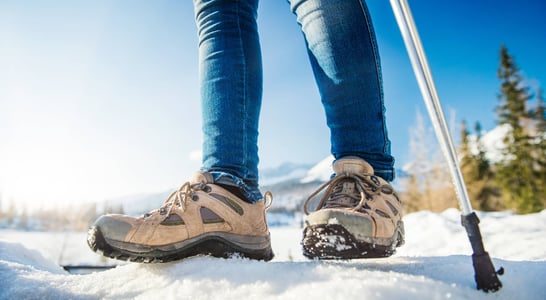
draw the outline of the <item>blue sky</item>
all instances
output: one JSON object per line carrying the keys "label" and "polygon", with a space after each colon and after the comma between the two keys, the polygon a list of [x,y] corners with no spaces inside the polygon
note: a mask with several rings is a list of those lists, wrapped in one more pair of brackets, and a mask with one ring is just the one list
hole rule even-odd
{"label": "blue sky", "polygon": [[[0,187],[5,197],[33,201],[88,201],[135,193],[162,191],[183,183],[199,166],[198,153],[201,147],[199,91],[197,77],[197,42],[191,1],[16,1],[2,0],[0,6]],[[463,119],[471,123],[479,120],[487,131],[495,126],[495,108],[499,87],[496,73],[499,46],[504,43],[515,58],[530,86],[544,88],[546,81],[546,5],[544,1],[466,1],[416,1],[410,2],[446,115],[453,113],[456,125]],[[261,0],[259,18],[264,64],[264,94],[260,133],[261,167],[272,167],[288,161],[307,163],[318,162],[329,154],[329,134],[299,28],[285,1]],[[388,126],[394,154],[400,168],[408,159],[408,135],[418,110],[426,114],[402,40],[388,1],[373,0],[368,3],[375,26],[382,62]]]}

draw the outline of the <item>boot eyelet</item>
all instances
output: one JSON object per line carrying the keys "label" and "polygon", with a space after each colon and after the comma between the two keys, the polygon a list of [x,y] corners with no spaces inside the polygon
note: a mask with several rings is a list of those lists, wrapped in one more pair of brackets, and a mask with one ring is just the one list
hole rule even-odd
{"label": "boot eyelet", "polygon": [[383,185],[385,186],[381,186],[381,188],[380,188],[382,193],[387,194],[393,194],[393,189],[391,187],[387,186]]}

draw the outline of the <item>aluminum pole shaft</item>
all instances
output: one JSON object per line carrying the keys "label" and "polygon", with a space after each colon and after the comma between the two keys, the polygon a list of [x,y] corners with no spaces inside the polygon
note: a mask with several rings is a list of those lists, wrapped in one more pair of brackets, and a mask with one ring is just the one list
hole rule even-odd
{"label": "aluminum pole shaft", "polygon": [[473,253],[472,258],[477,288],[486,292],[499,290],[503,285],[497,277],[505,272],[502,267],[496,272],[489,255],[485,250],[479,227],[479,219],[472,209],[470,201],[459,165],[456,154],[440,103],[424,51],[408,4],[406,0],[391,0],[391,5],[400,29],[422,94],[435,131],[448,164],[462,212],[462,224],[466,231],[472,247]]}
{"label": "aluminum pole shaft", "polygon": [[449,168],[461,209],[465,216],[473,212],[469,197],[459,165],[456,152],[454,147],[434,83],[432,77],[425,53],[409,7],[405,0],[391,0],[391,5],[400,28],[411,62],[416,77],[433,126]]}

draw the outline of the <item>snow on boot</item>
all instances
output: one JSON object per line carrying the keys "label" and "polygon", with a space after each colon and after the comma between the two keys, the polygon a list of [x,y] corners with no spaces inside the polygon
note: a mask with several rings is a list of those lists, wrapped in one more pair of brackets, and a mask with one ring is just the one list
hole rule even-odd
{"label": "snow on boot", "polygon": [[[328,259],[342,259],[387,257],[395,253],[395,248],[401,246],[404,242],[404,230],[402,218],[402,204],[392,186],[382,178],[375,176],[373,168],[365,161],[356,157],[345,157],[335,161],[333,167],[336,176],[323,185],[307,199],[304,206],[306,217],[302,243],[304,255],[309,258]],[[314,212],[309,213],[308,208],[313,199],[326,188]]]}

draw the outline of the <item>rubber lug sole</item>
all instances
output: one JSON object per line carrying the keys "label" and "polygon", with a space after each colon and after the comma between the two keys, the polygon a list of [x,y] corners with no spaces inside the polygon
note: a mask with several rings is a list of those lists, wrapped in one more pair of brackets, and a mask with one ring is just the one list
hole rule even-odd
{"label": "rubber lug sole", "polygon": [[171,251],[165,251],[156,249],[148,252],[133,252],[110,245],[106,240],[98,227],[93,226],[89,231],[87,242],[91,250],[113,259],[143,263],[162,263],[174,261],[196,256],[210,256],[224,258],[242,257],[251,259],[268,261],[272,259],[274,255],[271,248],[257,250],[251,249],[244,249],[222,238],[207,237],[192,245],[182,249],[178,249]]}
{"label": "rubber lug sole", "polygon": [[384,246],[361,241],[358,240],[340,224],[322,224],[320,225],[313,225],[307,226],[304,230],[304,234],[302,242],[303,251],[303,255],[311,259],[347,259],[370,258],[381,258],[388,257],[394,254],[396,247],[403,245],[403,240],[399,233],[396,234],[392,245],[388,246]]}

